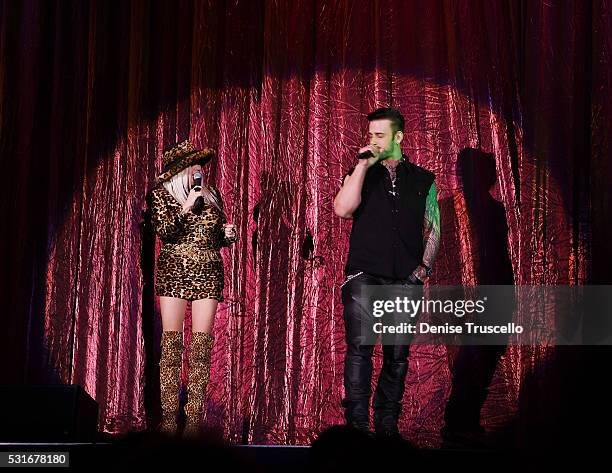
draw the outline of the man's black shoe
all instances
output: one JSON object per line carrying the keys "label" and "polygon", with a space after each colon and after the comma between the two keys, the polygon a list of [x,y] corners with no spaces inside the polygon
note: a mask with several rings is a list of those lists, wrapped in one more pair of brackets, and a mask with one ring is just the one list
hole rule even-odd
{"label": "man's black shoe", "polygon": [[376,437],[380,439],[387,440],[403,440],[403,438],[397,429],[395,430],[383,429],[385,430],[377,430],[376,433]]}
{"label": "man's black shoe", "polygon": [[398,429],[398,417],[399,413],[387,414],[382,414],[376,413],[375,415],[374,422],[376,434],[377,437],[387,439],[402,439]]}
{"label": "man's black shoe", "polygon": [[367,422],[362,422],[354,421],[352,422],[348,422],[347,425],[348,426],[366,435],[371,438],[375,437],[374,436],[374,434],[369,428],[369,426]]}

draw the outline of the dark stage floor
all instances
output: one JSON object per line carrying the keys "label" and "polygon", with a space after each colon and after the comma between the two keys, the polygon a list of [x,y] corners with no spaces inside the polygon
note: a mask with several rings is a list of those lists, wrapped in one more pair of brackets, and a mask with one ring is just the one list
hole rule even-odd
{"label": "dark stage floor", "polygon": [[408,442],[368,440],[364,443],[350,439],[346,442],[329,442],[324,445],[304,446],[238,445],[230,446],[211,443],[180,440],[171,440],[149,437],[136,436],[108,442],[88,443],[0,443],[0,452],[68,452],[71,469],[106,469],[114,471],[131,471],[135,468],[189,467],[196,471],[208,471],[220,464],[225,466],[222,471],[302,472],[315,471],[399,471],[420,467],[433,468],[451,468],[455,471],[466,469],[473,471],[511,471],[515,472],[538,471],[551,466],[552,461],[569,461],[577,459],[571,452],[542,452],[534,453],[514,451],[455,449],[415,449]]}

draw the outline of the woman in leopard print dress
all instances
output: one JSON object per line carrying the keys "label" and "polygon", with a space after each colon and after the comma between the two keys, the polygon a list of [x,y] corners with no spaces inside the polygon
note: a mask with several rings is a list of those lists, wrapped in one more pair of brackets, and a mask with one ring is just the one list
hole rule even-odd
{"label": "woman in leopard print dress", "polygon": [[192,302],[192,333],[189,356],[188,402],[185,406],[187,421],[185,431],[189,436],[198,433],[201,408],[210,372],[211,352],[214,340],[212,330],[218,302],[223,301],[224,274],[220,248],[231,244],[236,238],[235,226],[227,224],[219,191],[213,186],[195,186],[194,176],[201,178],[202,167],[214,155],[211,149],[196,150],[188,140],[163,153],[164,171],[158,178],[159,186],[151,191],[150,200],[152,223],[162,245],[157,261],[155,289],[160,299],[163,332],[160,365],[160,382],[162,413],[161,432],[176,433],[179,402],[179,391],[181,364],[183,349],[183,324],[187,302]]}

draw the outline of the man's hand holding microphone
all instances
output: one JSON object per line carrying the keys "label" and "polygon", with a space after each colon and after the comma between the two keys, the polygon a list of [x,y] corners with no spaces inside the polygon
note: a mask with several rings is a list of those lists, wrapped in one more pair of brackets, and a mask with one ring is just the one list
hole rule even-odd
{"label": "man's hand holding microphone", "polygon": [[385,150],[381,151],[379,147],[375,145],[369,145],[362,148],[358,150],[358,162],[357,166],[361,166],[367,169],[378,162],[386,159],[390,157],[392,153],[388,152]]}

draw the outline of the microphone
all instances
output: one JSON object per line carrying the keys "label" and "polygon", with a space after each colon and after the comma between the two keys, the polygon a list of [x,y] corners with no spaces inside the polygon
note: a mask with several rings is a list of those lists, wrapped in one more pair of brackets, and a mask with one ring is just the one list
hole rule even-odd
{"label": "microphone", "polygon": [[[201,172],[197,171],[193,174],[193,179],[194,183],[193,190],[201,191],[202,187],[202,176]],[[199,196],[195,201],[192,207],[192,213],[198,214],[202,209],[204,205],[204,200],[202,196]]]}
{"label": "microphone", "polygon": [[357,158],[360,159],[368,159],[372,157],[374,157],[374,155],[371,150],[368,150],[358,154]]}
{"label": "microphone", "polygon": [[193,174],[194,185],[193,189],[197,190],[195,191],[199,191],[201,190],[202,180],[202,176],[201,172],[197,171]]}

